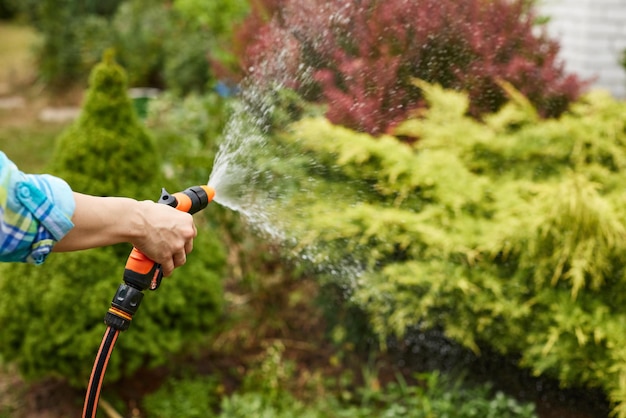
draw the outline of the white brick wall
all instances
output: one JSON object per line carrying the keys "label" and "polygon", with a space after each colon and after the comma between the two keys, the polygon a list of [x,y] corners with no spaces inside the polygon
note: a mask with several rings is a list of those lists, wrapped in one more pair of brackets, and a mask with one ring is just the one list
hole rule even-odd
{"label": "white brick wall", "polygon": [[622,54],[626,47],[626,0],[538,0],[538,10],[540,15],[550,17],[547,29],[551,37],[559,41],[561,47],[560,58],[564,61],[566,70],[577,74],[584,79],[595,79],[593,87],[606,89],[612,92],[615,97],[626,100],[626,71],[620,64]]}

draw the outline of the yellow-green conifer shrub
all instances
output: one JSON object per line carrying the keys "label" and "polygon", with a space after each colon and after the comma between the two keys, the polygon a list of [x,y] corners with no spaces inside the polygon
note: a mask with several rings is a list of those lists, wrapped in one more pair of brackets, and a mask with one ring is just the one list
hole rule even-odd
{"label": "yellow-green conifer shrub", "polygon": [[[121,245],[73,253],[52,254],[42,266],[14,264],[0,266],[0,354],[3,360],[17,363],[22,374],[27,377],[60,376],[79,386],[85,386],[105,328],[103,318],[118,287],[131,246]],[[135,115],[126,91],[126,73],[109,56],[91,72],[89,90],[80,116],[59,138],[51,170],[68,181],[75,191],[98,195],[126,196],[141,199],[158,199],[161,187],[166,186],[161,171],[159,155],[151,136]],[[199,235],[195,243],[196,251],[190,256],[186,265],[164,281],[156,292],[146,291],[143,301],[128,331],[121,334],[108,366],[106,381],[111,382],[132,373],[140,367],[162,364],[173,354],[188,348],[211,332],[221,311],[222,298],[221,278],[224,265],[224,253],[218,239],[198,214]]]}
{"label": "yellow-green conifer shrub", "polygon": [[511,103],[481,122],[466,117],[468,99],[462,94],[417,81],[430,103],[428,112],[399,126],[395,134],[418,138],[412,146],[390,135],[376,138],[335,126],[320,118],[298,121],[282,139],[329,168],[318,180],[317,194],[296,194],[292,199],[296,216],[283,219],[302,247],[313,246],[313,261],[339,266],[348,258],[359,268],[351,271],[349,298],[367,312],[370,325],[384,343],[388,336],[403,336],[408,327],[442,327],[446,335],[478,353],[485,347],[520,356],[522,366],[560,380],[564,386],[601,387],[614,404],[617,417],[626,418],[626,128],[626,105],[600,93],[588,94],[559,119],[540,121],[527,101],[511,90]]}

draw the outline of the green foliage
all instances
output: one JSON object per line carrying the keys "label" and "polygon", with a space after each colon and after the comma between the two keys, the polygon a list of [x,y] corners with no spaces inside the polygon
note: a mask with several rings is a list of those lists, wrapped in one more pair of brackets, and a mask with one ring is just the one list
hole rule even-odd
{"label": "green foliage", "polygon": [[[186,23],[191,33],[206,32],[212,35],[206,38],[205,51],[211,58],[214,64],[232,69],[238,66],[238,62],[232,51],[231,40],[233,36],[233,32],[247,15],[250,8],[249,2],[245,0],[221,0],[208,2],[201,0],[175,0],[173,7],[174,11],[178,13],[181,21]],[[179,46],[198,49],[198,44],[181,44]]]}
{"label": "green foliage", "polygon": [[170,6],[166,3],[147,0],[131,0],[121,6],[113,21],[117,36],[116,47],[120,52],[120,60],[131,76],[130,84],[134,86],[153,86],[166,88],[180,95],[184,95],[191,92],[202,93],[211,87],[211,82],[221,74],[221,66],[233,66],[235,60],[230,52],[227,43],[231,36],[232,28],[247,10],[247,1],[229,1],[201,2],[191,0],[177,0]]}
{"label": "green foliage", "polygon": [[[0,0],[0,19],[10,19],[14,17],[17,11],[16,7],[13,0]],[[1,413],[0,416],[2,416]]]}
{"label": "green foliage", "polygon": [[171,417],[190,418],[200,417],[239,418],[255,417],[282,418],[300,417],[309,418],[355,418],[382,417],[429,418],[436,417],[475,418],[533,418],[537,417],[534,404],[522,404],[501,392],[494,391],[489,384],[471,386],[464,380],[433,372],[416,376],[415,382],[410,384],[400,375],[388,384],[381,386],[376,375],[369,376],[364,370],[365,384],[356,387],[351,377],[347,376],[343,387],[338,390],[328,383],[324,395],[315,397],[309,401],[302,401],[289,390],[289,383],[295,376],[295,366],[284,358],[284,346],[279,342],[268,347],[259,365],[246,374],[242,387],[233,394],[219,397],[220,387],[214,378],[195,378],[170,381],[156,392],[146,397],[143,403],[147,418]]}
{"label": "green foliage", "polygon": [[448,376],[434,372],[417,375],[417,383],[409,385],[401,376],[381,389],[360,388],[360,403],[353,405],[345,405],[332,399],[322,403],[322,416],[329,417],[364,418],[374,416],[393,418],[397,417],[418,418],[444,417],[467,418],[477,417],[492,418],[532,418],[536,416],[534,404],[522,404],[501,392],[494,392],[489,384],[470,386],[461,379],[455,380]]}
{"label": "green foliage", "polygon": [[249,5],[247,1],[243,0],[226,0],[216,1],[208,3],[201,0],[175,0],[173,8],[179,12],[184,19],[192,21],[195,27],[206,27],[210,28],[212,32],[230,37],[234,28],[232,22],[241,21],[246,15],[249,10]]}
{"label": "green foliage", "polygon": [[179,95],[183,96],[192,92],[205,92],[209,86],[210,78],[210,69],[208,57],[209,49],[209,36],[206,32],[200,31],[195,31],[186,29],[174,33],[167,40],[164,46],[165,60],[163,71],[163,79],[166,87],[173,92]]}
{"label": "green foliage", "polygon": [[233,417],[264,416],[268,417],[285,418],[294,416],[310,418],[315,418],[319,416],[311,410],[302,402],[296,399],[289,391],[288,386],[295,373],[295,365],[291,362],[284,359],[285,346],[281,343],[277,342],[266,349],[265,355],[259,365],[246,375],[240,392],[236,393],[229,397],[223,398],[220,405],[220,418]]}
{"label": "green foliage", "polygon": [[234,60],[227,51],[226,41],[230,36],[234,22],[240,19],[247,9],[247,2],[218,1],[214,2],[176,1],[171,8],[166,3],[149,0],[129,0],[121,6],[113,19],[116,38],[115,45],[120,55],[120,61],[128,71],[130,76],[130,86],[150,86],[166,88],[181,96],[192,92],[203,93],[211,86],[211,81],[220,73],[213,66],[231,65]]}
{"label": "green foliage", "polygon": [[219,401],[219,382],[213,377],[196,378],[178,379],[169,381],[157,391],[145,397],[142,402],[148,418],[168,418],[172,417],[187,418],[208,418],[212,416],[215,408]]}
{"label": "green foliage", "polygon": [[[104,330],[103,317],[110,304],[110,299],[121,281],[124,265],[131,246],[120,245],[76,253],[54,254],[42,268],[26,265],[0,265],[0,351],[5,360],[16,362],[23,376],[33,378],[54,375],[68,379],[74,386],[87,384],[92,363]],[[127,196],[139,199],[155,199],[164,183],[159,156],[152,137],[138,119],[126,94],[126,78],[123,70],[109,54],[93,71],[90,78],[91,84],[80,117],[59,137],[51,168],[53,173],[61,176],[77,191],[97,195]],[[202,340],[211,332],[221,311],[221,276],[224,265],[223,249],[213,233],[199,222],[200,233],[195,242],[196,249],[183,269],[177,270],[171,278],[164,281],[159,291],[147,295],[131,326],[131,331],[121,336],[107,370],[107,378],[112,381],[136,371],[139,367],[163,364],[172,354],[191,349],[194,343]]]}
{"label": "green foliage", "polygon": [[314,410],[309,409],[291,396],[285,393],[282,398],[283,406],[277,406],[269,403],[261,393],[250,392],[252,393],[235,394],[230,397],[223,400],[221,404],[221,412],[218,418],[243,418],[252,416],[270,418],[289,418],[293,417],[312,418],[317,418],[321,416]]}
{"label": "green foliage", "polygon": [[[63,86],[83,79],[94,62],[93,50],[88,48],[110,37],[106,25],[99,23],[94,23],[95,20],[104,21],[115,13],[118,5],[123,0],[116,0],[104,2],[87,2],[83,0],[38,0],[14,1],[14,9],[29,20],[42,36],[42,42],[37,47],[37,55],[39,63],[39,74],[43,81],[57,87]],[[104,50],[100,49],[95,52],[97,59]]]}
{"label": "green foliage", "polygon": [[162,70],[165,62],[165,45],[172,32],[170,16],[169,12],[163,3],[150,0],[132,0],[122,4],[112,21],[116,36],[116,47],[120,62],[129,73],[129,86],[162,86],[163,80]]}
{"label": "green foliage", "polygon": [[184,178],[193,184],[203,184],[207,182],[222,133],[230,113],[228,100],[220,97],[216,93],[196,94],[191,94],[182,99],[172,93],[165,93],[150,101],[146,125],[153,133],[159,148],[162,152],[162,158],[167,168],[167,174],[175,178]]}
{"label": "green foliage", "polygon": [[42,42],[37,51],[40,75],[45,82],[58,86],[84,81],[89,71],[107,48],[116,48],[120,63],[128,70],[130,86],[148,86],[172,89],[180,94],[206,91],[210,86],[212,75],[209,61],[213,58],[215,65],[233,66],[235,61],[227,45],[235,22],[242,19],[248,8],[247,2],[242,0],[232,1],[199,2],[192,0],[180,0],[171,5],[166,2],[151,0],[120,0],[101,2],[78,0],[46,1],[26,1],[8,3],[30,21],[42,35]]}
{"label": "green foliage", "polygon": [[62,0],[61,2],[51,1],[44,1],[38,8],[38,27],[44,36],[39,53],[39,72],[44,81],[54,84],[65,84],[74,78],[80,77],[80,63],[79,52],[75,47],[78,43],[76,27],[80,24],[75,23],[76,1],[70,0]]}
{"label": "green foliage", "polygon": [[[335,126],[322,119],[306,119],[294,124],[286,134],[277,138],[285,149],[289,148],[296,157],[281,169],[294,175],[286,181],[274,176],[275,188],[284,190],[280,223],[296,243],[289,248],[306,255],[330,284],[341,283],[348,298],[368,314],[370,324],[383,346],[390,335],[401,337],[409,326],[444,328],[446,336],[479,353],[482,345],[521,357],[521,365],[540,373],[559,378],[564,386],[600,386],[614,403],[618,417],[626,417],[625,303],[626,283],[624,278],[626,201],[624,194],[626,150],[626,105],[600,93],[590,93],[559,119],[539,121],[536,110],[518,93],[505,84],[512,101],[481,123],[466,116],[469,101],[464,94],[416,81],[429,103],[429,111],[398,126],[395,135],[417,139],[410,146],[389,134],[376,138]],[[300,178],[299,187],[290,183]]]}
{"label": "green foliage", "polygon": [[[102,56],[103,52],[115,45],[116,34],[111,28],[110,18],[94,14],[89,14],[81,19],[80,25],[76,29],[77,34],[76,47],[80,55],[79,72],[78,76],[81,81],[85,77],[85,74],[99,62]],[[73,45],[69,44],[68,49]]]}

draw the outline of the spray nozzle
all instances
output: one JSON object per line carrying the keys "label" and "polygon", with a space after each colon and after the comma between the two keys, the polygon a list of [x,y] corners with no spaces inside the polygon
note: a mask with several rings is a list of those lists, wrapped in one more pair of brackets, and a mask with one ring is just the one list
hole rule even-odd
{"label": "spray nozzle", "polygon": [[193,214],[205,208],[213,199],[215,195],[214,189],[209,186],[192,186],[180,192],[172,194],[168,193],[165,188],[162,189],[160,199],[157,203],[166,204],[179,210]]}

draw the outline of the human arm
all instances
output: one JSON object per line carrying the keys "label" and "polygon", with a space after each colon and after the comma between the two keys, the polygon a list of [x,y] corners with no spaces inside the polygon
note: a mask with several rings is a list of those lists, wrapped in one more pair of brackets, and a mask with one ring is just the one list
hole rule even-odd
{"label": "human arm", "polygon": [[197,232],[191,215],[168,206],[148,201],[142,201],[121,197],[98,197],[74,192],[75,209],[72,218],[74,226],[53,248],[53,252],[73,251],[110,245],[123,242],[129,242],[150,259],[162,265],[163,276],[169,276],[175,268],[186,263],[186,255],[193,249],[193,241]]}
{"label": "human arm", "polygon": [[48,175],[33,175],[22,173],[0,150],[0,262],[27,262],[35,264],[43,263],[51,251],[72,251],[125,242],[131,243],[152,260],[162,265],[162,273],[169,276],[174,268],[185,263],[187,253],[191,250],[196,232],[191,215],[168,206],[148,201],[139,202],[133,199],[120,197],[97,197],[73,192],[68,184],[60,178]]}

